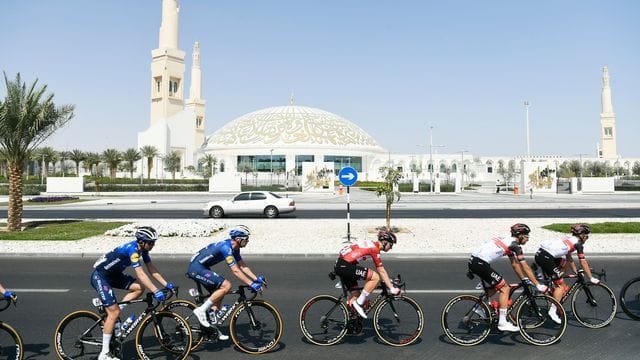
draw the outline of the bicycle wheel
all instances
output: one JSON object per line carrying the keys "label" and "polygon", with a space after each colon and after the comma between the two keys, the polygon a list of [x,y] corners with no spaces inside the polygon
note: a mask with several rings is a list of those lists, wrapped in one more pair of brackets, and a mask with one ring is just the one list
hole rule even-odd
{"label": "bicycle wheel", "polygon": [[186,320],[179,315],[172,312],[165,311],[161,311],[144,318],[140,324],[135,336],[136,350],[140,359],[156,359],[158,358],[176,360],[181,360],[186,359],[189,354],[192,337],[189,325]]}
{"label": "bicycle wheel", "polygon": [[424,324],[424,315],[422,310],[418,303],[410,297],[402,296],[399,297],[387,298],[376,307],[373,317],[374,329],[380,340],[389,345],[398,347],[410,345],[416,341],[422,332]]}
{"label": "bicycle wheel", "polygon": [[0,360],[23,360],[23,347],[22,340],[18,332],[10,325],[6,323],[0,322]]}
{"label": "bicycle wheel", "polygon": [[276,346],[282,334],[282,322],[281,317],[276,308],[268,302],[261,300],[251,300],[245,304],[241,304],[237,306],[231,315],[229,330],[232,340],[237,347],[244,352],[251,354],[260,354],[271,350]]}
{"label": "bicycle wheel", "polygon": [[[553,344],[560,340],[566,329],[567,323],[566,313],[560,303],[552,297],[546,295],[538,294],[524,300],[518,308],[516,313],[517,323],[520,329],[520,333],[527,342],[534,345],[544,346]],[[558,317],[560,317],[561,323],[557,324],[553,321],[549,315],[549,311],[552,304],[556,305]]]}
{"label": "bicycle wheel", "polygon": [[635,320],[640,320],[640,277],[633,279],[624,284],[620,292],[620,300],[621,306],[624,312],[631,318]]}
{"label": "bicycle wheel", "polygon": [[461,295],[451,299],[444,307],[441,317],[441,324],[446,336],[456,344],[464,346],[471,346],[481,343],[489,334],[491,330],[493,319],[489,308],[478,296],[468,295]]}
{"label": "bicycle wheel", "polygon": [[301,330],[305,338],[311,343],[322,346],[332,345],[342,340],[346,334],[348,329],[347,326],[349,317],[347,307],[338,299],[329,295],[320,295],[312,298],[305,303],[301,310],[299,318],[299,322]]}
{"label": "bicycle wheel", "polygon": [[102,320],[100,316],[92,311],[80,310],[71,313],[65,316],[58,324],[55,330],[54,337],[54,347],[56,355],[59,359],[67,360],[82,359],[96,359],[102,348]]}
{"label": "bicycle wheel", "polygon": [[204,339],[200,324],[193,312],[197,305],[190,301],[184,300],[175,300],[166,304],[162,309],[162,311],[168,311],[176,313],[185,319],[189,325],[192,335],[191,351],[193,351],[202,345]]}
{"label": "bicycle wheel", "polygon": [[617,307],[617,302],[613,291],[606,285],[602,283],[596,284],[587,283],[578,288],[572,297],[571,304],[573,314],[577,321],[584,326],[590,328],[601,328],[609,324],[615,316]]}

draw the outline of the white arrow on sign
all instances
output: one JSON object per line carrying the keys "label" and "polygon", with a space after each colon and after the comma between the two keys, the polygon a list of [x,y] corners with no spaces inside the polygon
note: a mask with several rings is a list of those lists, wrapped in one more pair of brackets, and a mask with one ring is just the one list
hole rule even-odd
{"label": "white arrow on sign", "polygon": [[351,180],[356,176],[352,173],[346,173],[348,174],[344,174],[340,177],[343,178],[345,178],[349,180]]}

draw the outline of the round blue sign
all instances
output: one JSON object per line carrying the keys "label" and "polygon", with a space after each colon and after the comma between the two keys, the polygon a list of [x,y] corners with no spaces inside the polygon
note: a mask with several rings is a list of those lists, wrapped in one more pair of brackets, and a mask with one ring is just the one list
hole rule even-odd
{"label": "round blue sign", "polygon": [[355,184],[357,180],[358,176],[358,174],[356,170],[352,167],[343,167],[340,171],[338,175],[339,181],[345,186],[351,186]]}

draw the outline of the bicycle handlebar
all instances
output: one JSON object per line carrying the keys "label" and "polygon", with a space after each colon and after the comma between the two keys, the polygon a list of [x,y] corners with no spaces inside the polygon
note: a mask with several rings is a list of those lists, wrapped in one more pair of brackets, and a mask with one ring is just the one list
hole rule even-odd
{"label": "bicycle handlebar", "polygon": [[[15,306],[17,306],[17,297],[13,297],[8,299],[6,298],[4,298],[0,299],[0,311],[4,311],[5,310],[12,304]],[[2,304],[2,302],[6,302],[6,304]]]}

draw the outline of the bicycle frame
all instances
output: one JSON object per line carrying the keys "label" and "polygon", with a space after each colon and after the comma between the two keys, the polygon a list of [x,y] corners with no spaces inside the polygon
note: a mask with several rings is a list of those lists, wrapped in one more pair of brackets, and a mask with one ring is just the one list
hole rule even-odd
{"label": "bicycle frame", "polygon": [[[223,315],[222,317],[218,319],[218,324],[224,324],[224,323],[239,305],[244,304],[253,326],[256,326],[256,322],[252,310],[250,306],[246,306],[247,303],[251,301],[257,297],[258,293],[254,292],[253,296],[249,297],[245,296],[245,290],[250,289],[250,286],[244,285],[240,285],[237,290],[233,290],[228,294],[234,294],[239,296],[236,300]],[[191,294],[194,298],[195,303],[199,305],[203,304],[205,300],[211,296],[211,292],[204,293],[202,284],[194,280],[196,284],[197,290],[196,288],[197,294]]]}
{"label": "bicycle frame", "polygon": [[[519,289],[523,289],[522,293],[512,300],[512,304],[508,305],[507,312],[508,314],[519,307],[521,303],[527,300],[533,298],[533,293],[529,286],[525,286],[521,283],[512,283],[507,285],[510,287],[510,300],[512,294]],[[485,281],[481,278],[481,283],[483,288],[483,292],[478,296],[483,302],[488,303],[492,295],[489,295],[489,291],[493,289],[487,285]],[[494,323],[497,322],[498,316],[496,309],[492,307],[494,306],[489,306],[492,312],[492,319]],[[538,308],[536,306],[535,311],[540,315],[541,315]],[[535,302],[531,302],[535,305]]]}
{"label": "bicycle frame", "polygon": [[[563,304],[569,298],[582,286],[584,286],[585,292],[588,300],[591,305],[596,306],[597,303],[592,294],[589,288],[586,286],[587,282],[584,277],[584,273],[580,272],[577,274],[567,274],[562,276],[563,279],[576,279],[576,280],[563,295],[559,303]],[[594,271],[591,269],[592,274],[597,276],[605,281],[606,281],[606,271],[603,269],[599,272]],[[548,276],[544,275],[544,280],[553,288],[557,287],[554,283]]]}
{"label": "bicycle frame", "polygon": [[[381,303],[385,299],[394,297],[394,295],[390,294],[387,288],[381,280],[377,287],[374,289],[381,291],[375,298],[371,305],[363,309],[367,315]],[[340,303],[349,298],[351,291],[361,291],[364,287],[356,287],[348,290],[344,285],[340,278],[340,284],[342,291],[342,295],[338,299]],[[396,278],[392,281],[396,287],[400,288],[404,293],[405,289],[405,283],[401,281],[401,277],[399,273]],[[397,319],[399,318],[393,302],[390,302],[391,309],[393,310],[394,315]],[[350,311],[349,314],[349,320],[351,320],[355,317],[361,319],[358,315]],[[334,271],[328,274],[331,280],[335,280],[337,276]],[[329,311],[328,314],[332,313],[337,306],[337,305]]]}

